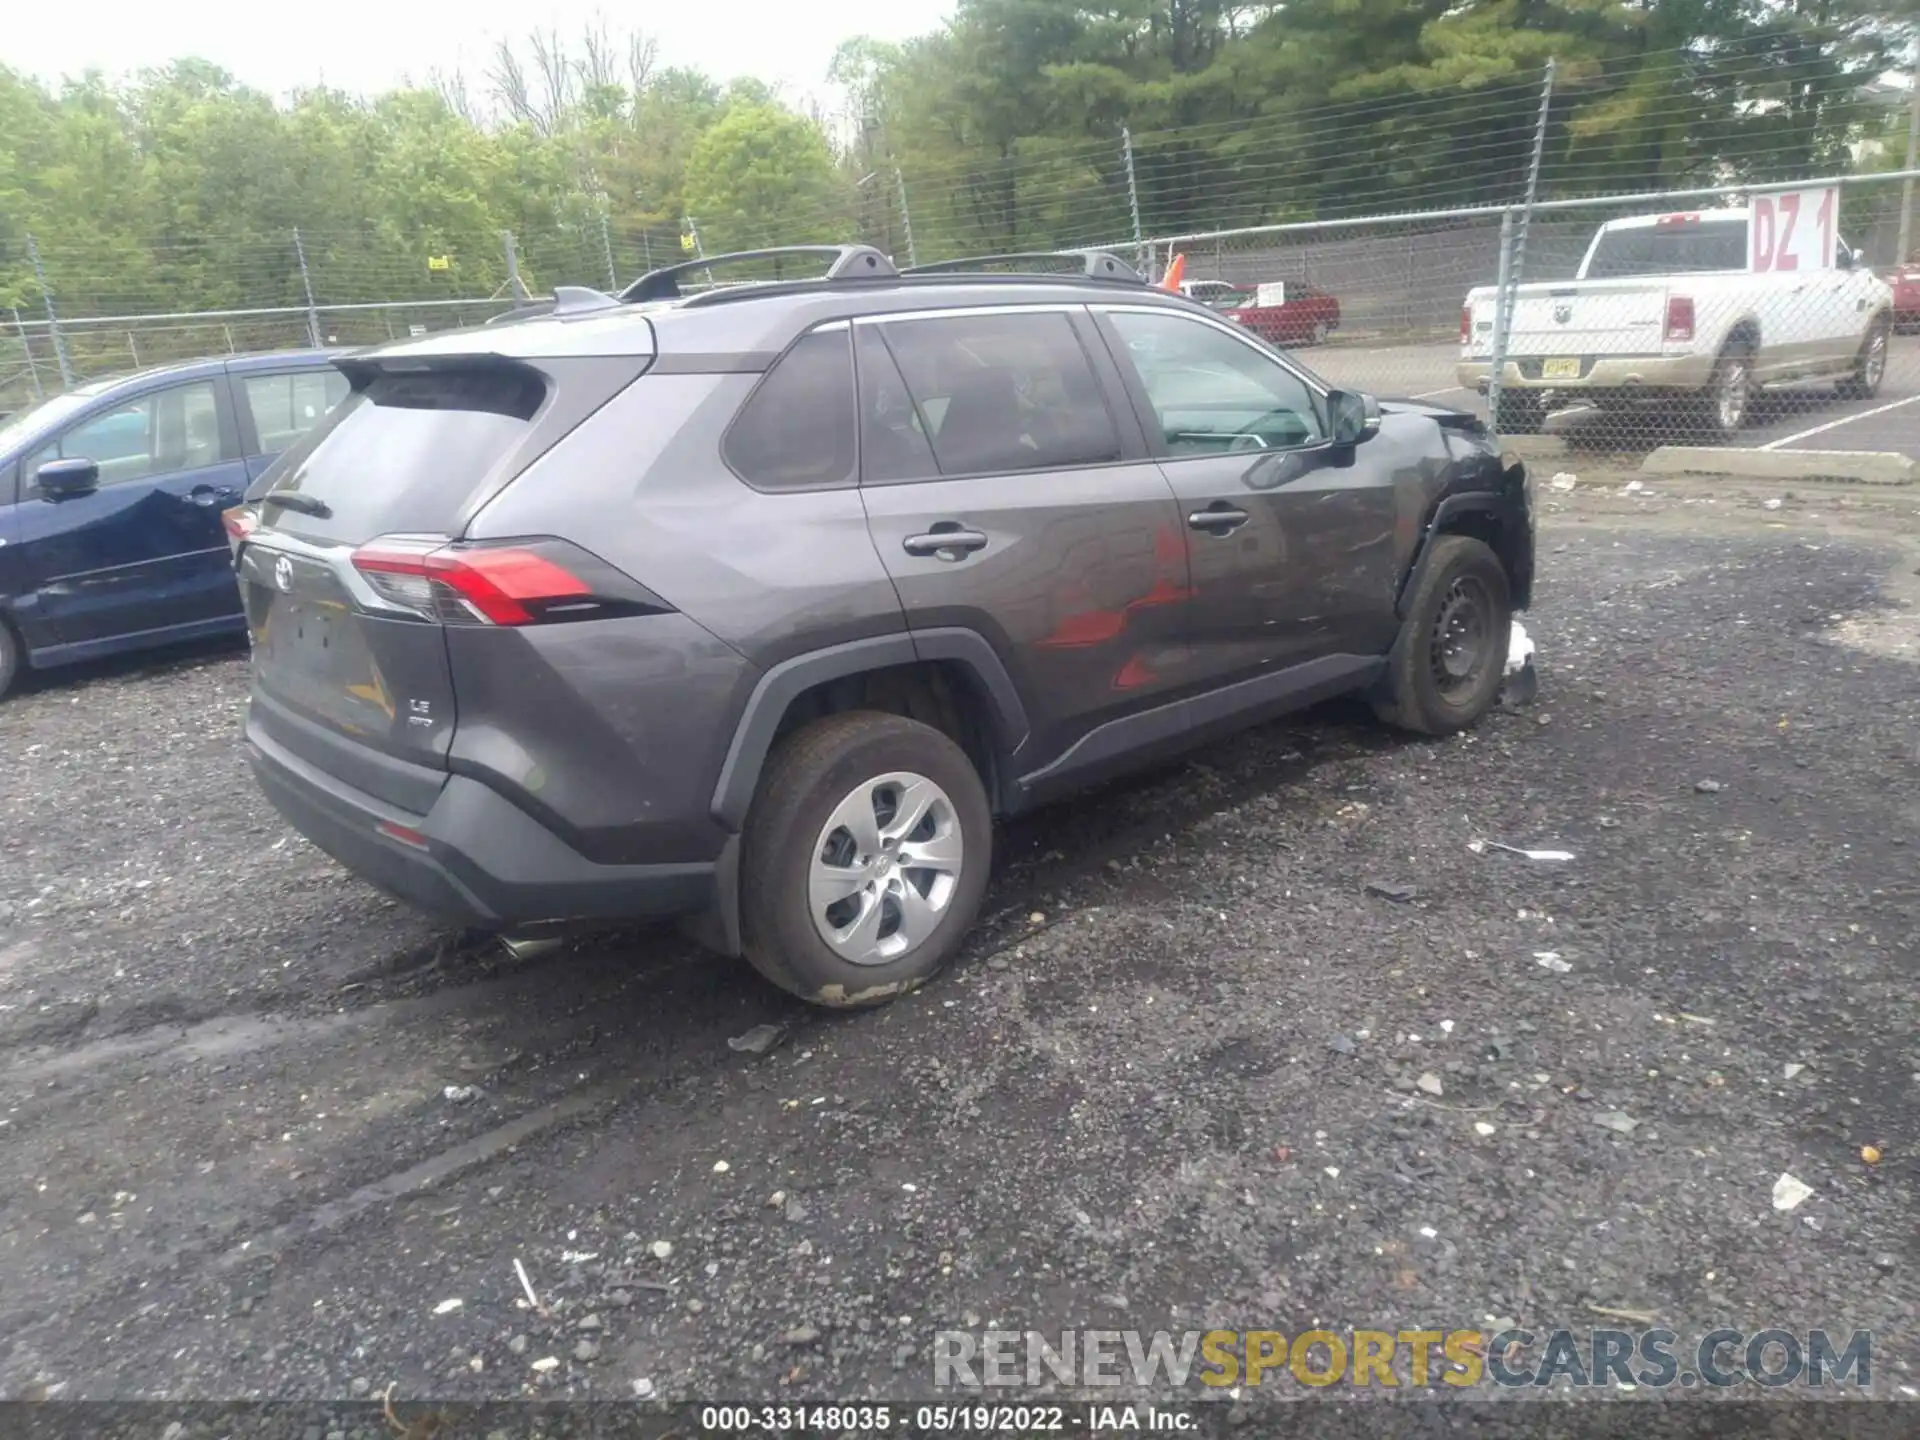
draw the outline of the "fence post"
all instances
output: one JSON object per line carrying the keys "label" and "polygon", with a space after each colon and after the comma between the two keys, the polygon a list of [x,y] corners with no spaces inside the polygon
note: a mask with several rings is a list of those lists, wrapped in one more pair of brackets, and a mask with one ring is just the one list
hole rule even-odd
{"label": "fence post", "polygon": [[511,230],[501,231],[504,256],[508,272],[508,284],[515,303],[521,303],[529,298],[529,294],[522,280],[520,273],[515,238]]}
{"label": "fence post", "polygon": [[18,336],[22,345],[36,401],[41,400],[45,398],[30,340],[24,326],[18,308],[14,306],[12,314]]}
{"label": "fence post", "polygon": [[906,189],[901,169],[896,165],[895,173],[906,252],[910,266],[917,266],[917,255],[912,229]]}
{"label": "fence post", "polygon": [[1898,230],[1898,252],[1893,258],[1893,264],[1904,266],[1909,261],[1915,181],[1912,174],[1920,157],[1920,37],[1916,37],[1913,66],[1910,79],[1909,121],[1905,168],[1909,173],[1902,183],[1900,216]]}
{"label": "fence post", "polygon": [[1522,203],[1517,213],[1513,208],[1503,211],[1488,396],[1489,420],[1494,429],[1498,431],[1502,379],[1513,316],[1522,279],[1527,236],[1537,192],[1556,71],[1556,60],[1550,57],[1545,68],[1541,97]]}
{"label": "fence post", "polygon": [[1145,265],[1141,216],[1133,150],[1129,127],[1123,125],[1122,132],[1124,161],[1128,192],[1132,237],[1134,244],[1136,265]]}
{"label": "fence post", "polygon": [[1512,279],[1511,267],[1514,233],[1513,210],[1502,212],[1497,269],[1494,330],[1491,343],[1489,382],[1487,398],[1489,423],[1497,434],[1500,424],[1500,402],[1508,332],[1512,310],[1510,303]]}
{"label": "fence post", "polygon": [[[706,259],[703,243],[694,218],[689,214],[684,217],[686,236],[692,240],[694,257],[702,260]],[[704,271],[709,285],[714,283],[710,268]]]}
{"label": "fence post", "polygon": [[321,329],[302,238],[298,227],[293,227],[293,239],[306,303],[308,332],[310,345],[316,349],[322,346]]}
{"label": "fence post", "polygon": [[599,221],[603,252],[611,293],[620,289],[616,271],[610,235],[607,200],[604,193],[601,197]]}
{"label": "fence post", "polygon": [[33,270],[42,295],[57,362],[64,386],[71,389],[75,380],[65,341],[59,326],[53,292],[47,282],[41,258],[33,235],[29,232],[25,237]]}

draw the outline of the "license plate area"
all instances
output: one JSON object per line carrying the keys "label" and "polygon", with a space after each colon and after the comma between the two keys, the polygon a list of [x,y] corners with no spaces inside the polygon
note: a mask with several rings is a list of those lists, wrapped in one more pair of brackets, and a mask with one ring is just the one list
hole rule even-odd
{"label": "license plate area", "polygon": [[1572,358],[1550,358],[1543,361],[1542,368],[1542,378],[1546,380],[1559,380],[1580,379],[1582,372],[1582,362],[1578,357]]}

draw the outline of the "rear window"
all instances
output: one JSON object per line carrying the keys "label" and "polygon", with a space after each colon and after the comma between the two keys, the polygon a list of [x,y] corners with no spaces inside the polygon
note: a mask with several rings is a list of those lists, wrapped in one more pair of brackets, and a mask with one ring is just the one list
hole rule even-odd
{"label": "rear window", "polygon": [[330,513],[321,517],[274,505],[265,517],[269,524],[291,532],[358,542],[383,533],[444,533],[467,502],[526,439],[547,393],[540,375],[523,367],[473,366],[374,376],[305,435],[256,481],[248,496],[256,500],[271,491],[297,491],[324,502]]}
{"label": "rear window", "polygon": [[1745,270],[1747,266],[1747,223],[1742,220],[1607,230],[1600,235],[1587,266],[1586,277],[1597,279]]}

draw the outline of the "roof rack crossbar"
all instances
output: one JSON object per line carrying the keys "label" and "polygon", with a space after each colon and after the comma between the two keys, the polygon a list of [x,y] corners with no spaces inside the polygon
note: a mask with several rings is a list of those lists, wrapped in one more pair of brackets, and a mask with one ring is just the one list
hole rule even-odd
{"label": "roof rack crossbar", "polygon": [[931,275],[957,273],[993,266],[1020,263],[1078,261],[1081,274],[1087,278],[1112,280],[1143,285],[1148,283],[1144,276],[1108,252],[1090,249],[1083,250],[1020,252],[969,257],[909,267],[899,273],[906,275]]}
{"label": "roof rack crossbar", "polygon": [[801,256],[832,257],[823,278],[830,281],[895,278],[899,273],[887,256],[869,245],[848,244],[844,245],[795,245],[728,253],[690,260],[650,271],[622,290],[617,298],[628,303],[680,298],[682,293],[677,279],[683,275],[736,264]]}

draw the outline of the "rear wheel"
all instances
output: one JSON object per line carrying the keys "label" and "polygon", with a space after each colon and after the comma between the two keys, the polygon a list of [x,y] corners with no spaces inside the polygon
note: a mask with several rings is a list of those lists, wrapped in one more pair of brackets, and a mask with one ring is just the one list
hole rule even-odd
{"label": "rear wheel", "polygon": [[1511,391],[1503,389],[1494,408],[1492,419],[1494,432],[1501,435],[1529,435],[1539,433],[1543,428],[1546,414],[1543,396],[1536,392],[1524,390]]}
{"label": "rear wheel", "polygon": [[992,845],[990,809],[979,775],[959,745],[933,727],[883,712],[854,711],[828,717],[794,734],[775,755],[747,819],[741,858],[742,943],[747,958],[766,979],[810,1002],[844,1009],[877,1005],[919,986],[945,965],[972,925],[988,879]]}
{"label": "rear wheel", "polygon": [[1862,342],[1853,373],[1838,386],[1839,395],[1848,399],[1869,399],[1877,394],[1885,378],[1892,325],[1884,315],[1873,322]]}
{"label": "rear wheel", "polygon": [[1712,372],[1703,400],[1704,422],[1709,431],[1722,440],[1731,440],[1736,437],[1748,418],[1753,396],[1752,352],[1743,345],[1736,344],[1723,351]]}
{"label": "rear wheel", "polygon": [[1448,735],[1476,724],[1495,703],[1504,674],[1513,618],[1507,575],[1494,552],[1480,539],[1444,534],[1435,538],[1431,555],[1411,599],[1401,635],[1373,707],[1381,719],[1399,728],[1427,735]]}

